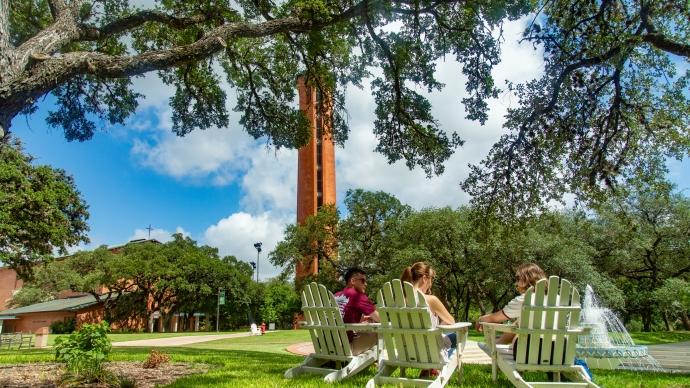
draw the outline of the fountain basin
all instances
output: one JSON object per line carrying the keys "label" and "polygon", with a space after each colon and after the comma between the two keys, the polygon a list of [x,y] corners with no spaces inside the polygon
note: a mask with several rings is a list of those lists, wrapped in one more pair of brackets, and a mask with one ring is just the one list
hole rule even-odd
{"label": "fountain basin", "polygon": [[593,347],[584,347],[578,346],[576,350],[577,355],[585,360],[588,366],[595,369],[618,369],[625,361],[632,360],[644,360],[648,355],[648,350],[646,346],[638,345],[630,346]]}
{"label": "fountain basin", "polygon": [[633,358],[644,357],[648,355],[648,350],[646,346],[638,345],[634,345],[630,346],[622,346],[600,347],[591,347],[577,346],[576,352],[580,357],[593,358]]}

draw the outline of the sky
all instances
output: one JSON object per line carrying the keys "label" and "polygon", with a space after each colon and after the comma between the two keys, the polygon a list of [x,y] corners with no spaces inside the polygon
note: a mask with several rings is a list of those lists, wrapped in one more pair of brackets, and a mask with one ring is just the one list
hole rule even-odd
{"label": "sky", "polygon": [[[81,245],[79,249],[90,249],[102,245],[119,245],[133,239],[149,237],[149,224],[152,228],[150,237],[167,242],[173,233],[183,233],[199,243],[217,247],[222,255],[233,255],[242,260],[255,262],[257,253],[252,244],[259,241],[263,243],[263,250],[259,258],[260,279],[264,280],[278,274],[280,270],[268,264],[267,255],[282,238],[285,226],[295,222],[296,214],[297,151],[293,150],[267,148],[266,138],[254,139],[239,126],[239,114],[233,112],[234,93],[227,85],[230,127],[195,131],[182,138],[172,134],[171,111],[167,104],[173,91],[152,74],[135,80],[135,89],[145,95],[135,114],[122,127],[103,124],[93,139],[82,143],[66,141],[61,130],[50,128],[44,119],[54,105],[52,97],[43,98],[36,113],[15,118],[12,125],[12,133],[22,141],[26,150],[36,158],[36,163],[64,169],[74,177],[77,187],[89,207],[90,243]],[[446,163],[445,174],[428,179],[421,169],[409,170],[402,161],[389,165],[383,156],[374,152],[376,140],[373,134],[374,104],[367,81],[363,90],[352,87],[347,90],[346,101],[351,132],[343,148],[336,148],[337,203],[341,208],[345,192],[350,189],[383,190],[417,209],[446,206],[456,207],[467,203],[469,198],[458,185],[468,174],[468,165],[480,162],[503,131],[503,117],[508,108],[517,104],[517,97],[506,93],[489,102],[491,116],[484,126],[464,119],[465,112],[460,101],[464,96],[464,77],[458,64],[449,60],[438,64],[436,76],[447,87],[430,97],[434,114],[444,129],[457,131],[466,142]],[[528,45],[521,45],[516,41],[529,18],[505,24],[502,60],[492,73],[499,87],[507,80],[518,83],[538,77],[543,70],[542,53]],[[669,177],[682,189],[687,188],[690,175],[686,163],[671,161]]]}

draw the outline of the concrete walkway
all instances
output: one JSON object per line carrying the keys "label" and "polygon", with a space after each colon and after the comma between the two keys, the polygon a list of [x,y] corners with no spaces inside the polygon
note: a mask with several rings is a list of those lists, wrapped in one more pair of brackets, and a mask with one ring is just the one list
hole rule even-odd
{"label": "concrete walkway", "polygon": [[[491,364],[491,359],[485,352],[480,349],[475,341],[467,341],[462,358],[462,363],[475,364]],[[295,344],[289,346],[286,350],[292,353],[305,356],[315,351],[311,342],[304,342]]]}
{"label": "concrete walkway", "polygon": [[666,369],[676,370],[690,373],[690,341],[676,343],[653,345],[648,345],[648,353],[653,357]]}
{"label": "concrete walkway", "polygon": [[111,343],[113,347],[176,347],[222,339],[245,337],[251,336],[250,331],[245,333],[237,333],[227,334],[209,335],[183,336],[151,339],[129,341],[115,342]]}

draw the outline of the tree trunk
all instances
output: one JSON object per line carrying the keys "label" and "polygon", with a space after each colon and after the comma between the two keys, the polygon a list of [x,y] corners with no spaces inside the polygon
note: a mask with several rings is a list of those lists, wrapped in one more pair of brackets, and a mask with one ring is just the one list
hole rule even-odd
{"label": "tree trunk", "polygon": [[[9,42],[9,0],[0,0],[0,82],[6,78],[5,74],[10,67],[10,52],[12,49]],[[6,133],[9,128],[9,120],[4,120],[0,119],[0,140],[4,138]]]}
{"label": "tree trunk", "polygon": [[665,310],[664,312],[663,310],[662,315],[666,328],[666,330],[670,332],[674,331],[674,327],[673,323],[669,317],[669,315]]}
{"label": "tree trunk", "polygon": [[149,333],[153,333],[154,325],[153,319],[154,320],[153,316],[154,312],[152,311],[151,311],[147,313],[147,321],[148,329]]}
{"label": "tree trunk", "polygon": [[690,320],[688,316],[687,312],[681,312],[680,315],[680,317],[684,327],[684,329],[690,331]]}
{"label": "tree trunk", "polygon": [[470,289],[468,286],[466,297],[464,310],[463,317],[464,320],[467,321],[469,320],[469,313],[471,302],[471,294]]}
{"label": "tree trunk", "polygon": [[642,312],[643,330],[645,332],[651,332],[652,316],[651,312],[652,311],[646,310]]}

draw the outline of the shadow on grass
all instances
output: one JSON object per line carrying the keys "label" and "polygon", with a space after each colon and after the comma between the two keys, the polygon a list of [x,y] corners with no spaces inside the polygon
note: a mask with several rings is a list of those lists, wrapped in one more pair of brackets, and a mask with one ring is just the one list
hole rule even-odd
{"label": "shadow on grass", "polygon": [[[157,348],[170,354],[173,362],[204,363],[210,366],[210,370],[205,374],[187,376],[172,383],[169,387],[334,387],[323,382],[322,376],[306,375],[290,380],[283,378],[284,371],[302,362],[303,357],[294,355],[265,351],[260,346],[255,350],[211,349],[179,347]],[[603,387],[671,387],[675,388],[690,387],[690,375],[673,375],[658,373],[615,371],[597,371],[595,373],[595,382]],[[464,364],[463,369],[464,378],[461,386],[456,374],[447,387],[510,387],[508,380],[499,373],[498,383],[491,382],[491,369],[489,365],[478,365]],[[12,351],[0,350],[0,363],[52,362],[54,358],[52,349],[37,349],[36,350]],[[113,361],[144,361],[151,348],[115,348],[109,357]],[[362,387],[377,371],[372,367],[349,379],[337,384],[337,388]],[[547,381],[545,374],[533,373],[526,376],[533,381]],[[410,369],[407,376],[416,376],[419,371]]]}

